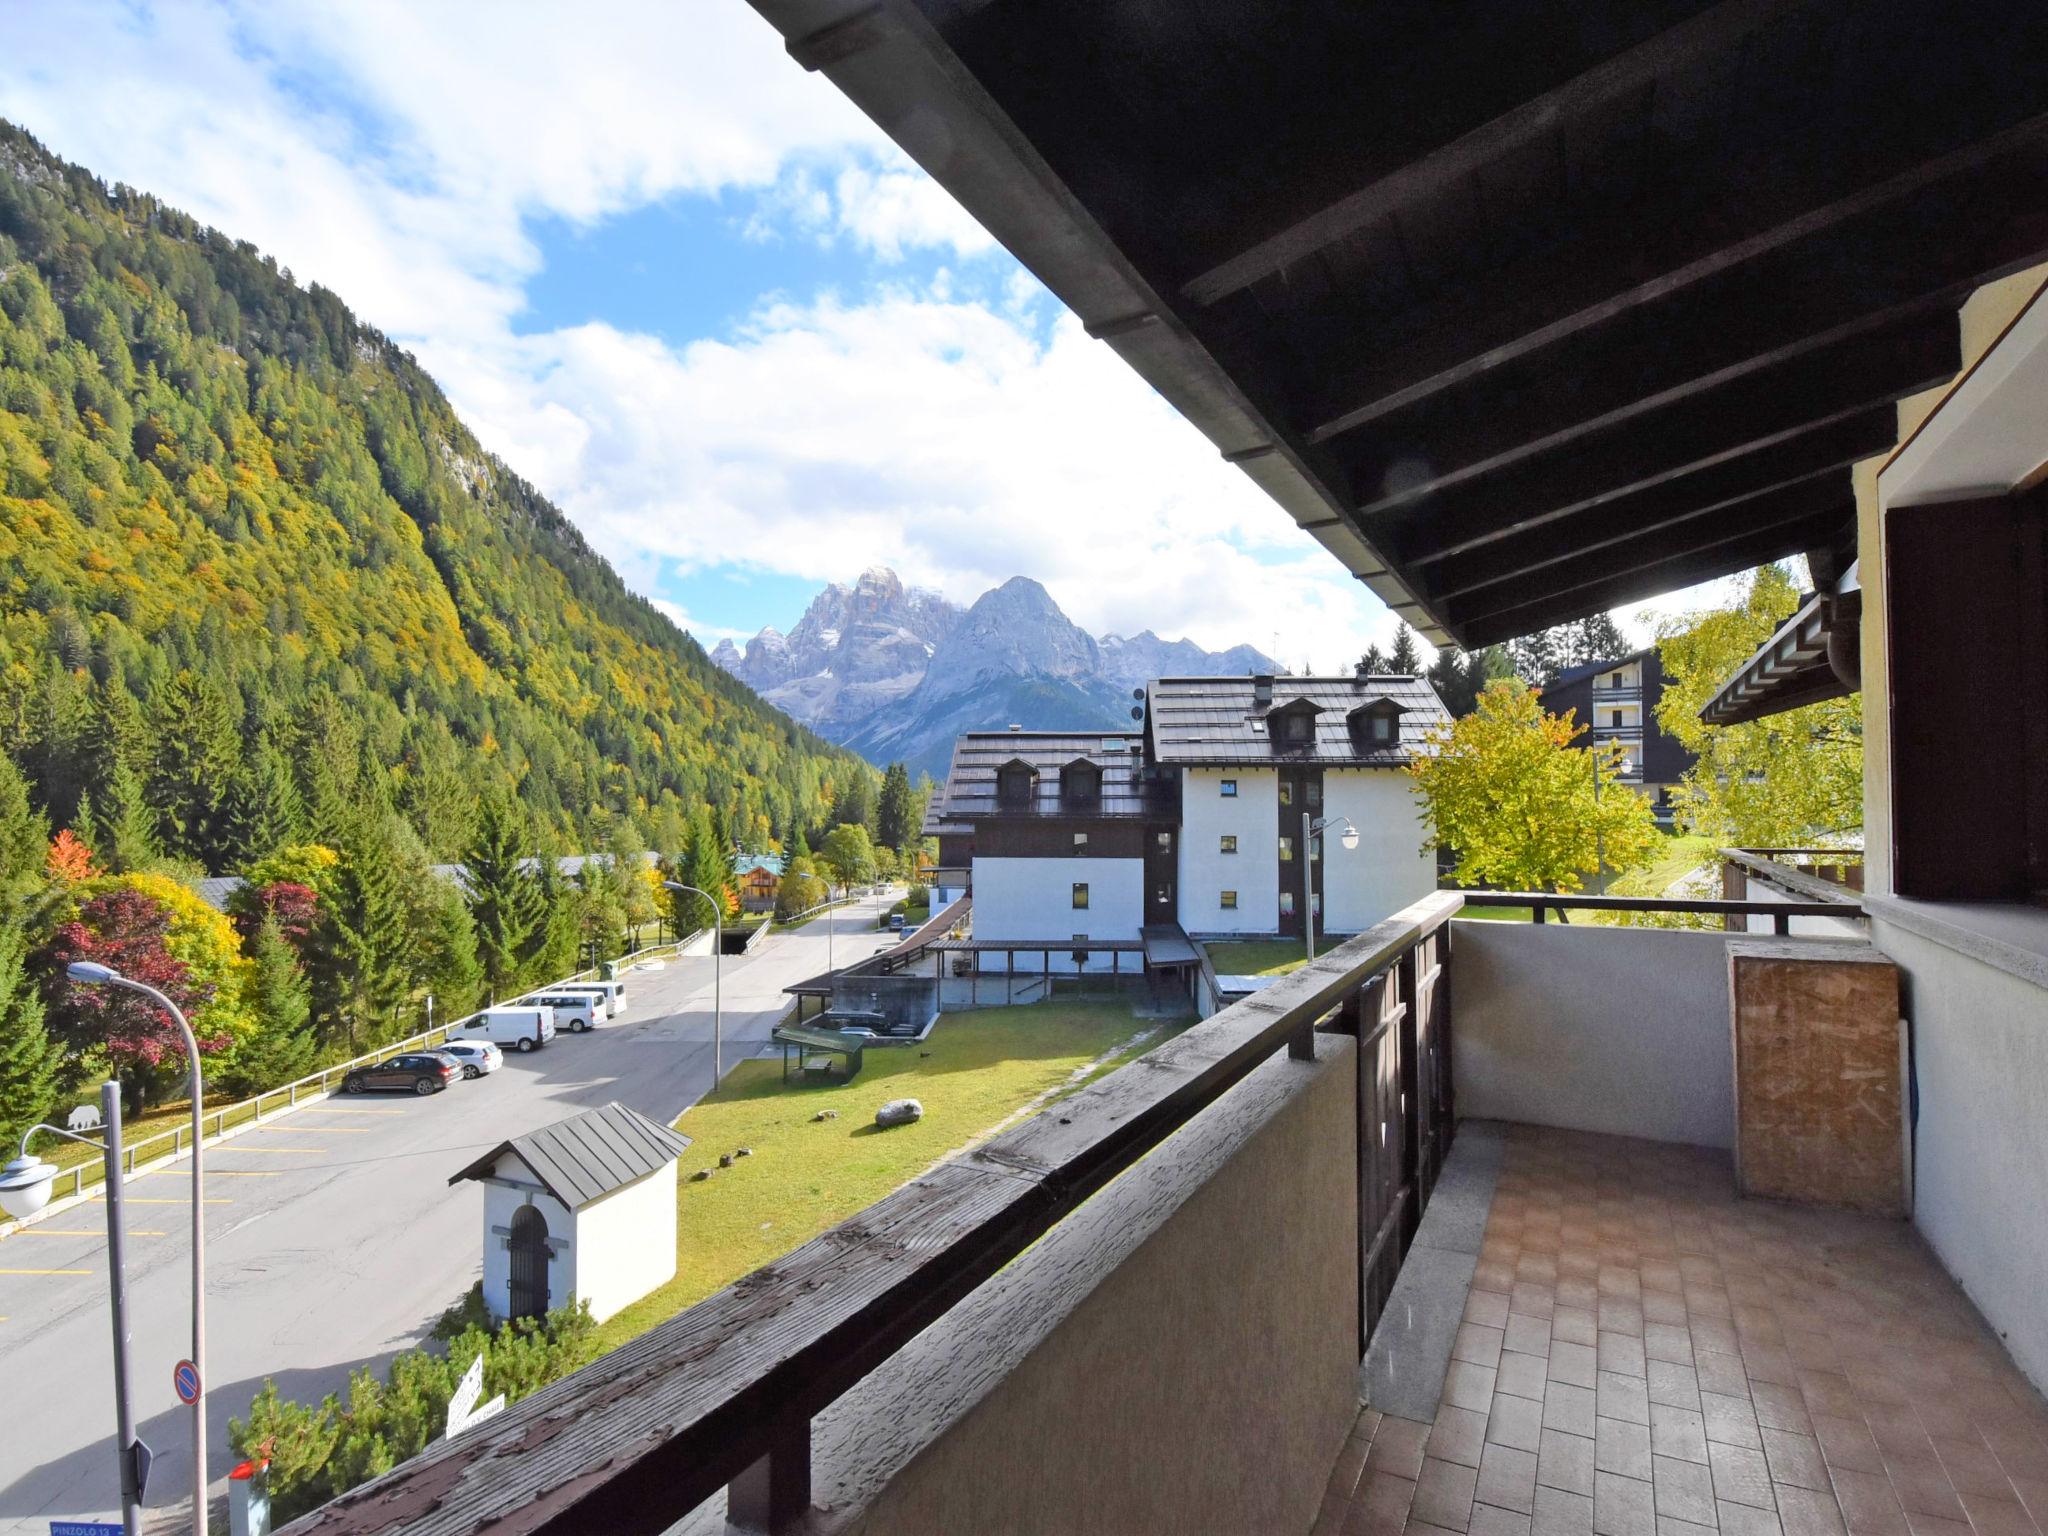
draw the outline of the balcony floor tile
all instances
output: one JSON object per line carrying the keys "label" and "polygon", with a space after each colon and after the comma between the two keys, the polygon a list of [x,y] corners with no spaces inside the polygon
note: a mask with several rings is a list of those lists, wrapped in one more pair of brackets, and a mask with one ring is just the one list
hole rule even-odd
{"label": "balcony floor tile", "polygon": [[1727,1536],[2048,1536],[2048,1408],[1908,1224],[1736,1197],[1724,1154],[1525,1126],[1510,1126],[1442,1399],[1428,1424],[1365,1410],[1336,1463],[1315,1532],[1399,1536],[1689,1536],[1717,1528]]}

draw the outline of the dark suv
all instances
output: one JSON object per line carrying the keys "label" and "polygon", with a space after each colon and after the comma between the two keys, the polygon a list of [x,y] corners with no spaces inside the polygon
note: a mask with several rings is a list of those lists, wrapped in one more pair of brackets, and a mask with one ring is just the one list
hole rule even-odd
{"label": "dark suv", "polygon": [[345,1078],[342,1086],[344,1093],[355,1094],[377,1090],[404,1091],[425,1095],[443,1090],[459,1075],[460,1068],[447,1057],[429,1053],[398,1055],[385,1061],[353,1070]]}

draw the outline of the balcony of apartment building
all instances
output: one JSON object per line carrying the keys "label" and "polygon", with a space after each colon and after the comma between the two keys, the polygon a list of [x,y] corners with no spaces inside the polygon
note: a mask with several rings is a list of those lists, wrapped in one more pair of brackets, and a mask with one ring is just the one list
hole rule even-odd
{"label": "balcony of apartment building", "polygon": [[820,71],[1275,504],[1431,644],[1475,649],[1793,555],[1806,555],[1817,607],[1743,670],[1740,708],[1862,687],[1867,889],[1794,900],[1760,874],[1744,900],[1693,903],[1719,930],[1471,920],[1441,892],[969,1152],[604,1359],[307,1518],[308,1532],[578,1531],[1321,1532],[1493,1536],[2041,1536],[2048,1528],[2048,1211],[2048,930],[2048,637],[2042,626],[2048,231],[2048,7],[2006,0],[1959,8],[1738,0],[1517,0],[1492,6],[1109,6],[1090,0],[753,0],[803,68]]}
{"label": "balcony of apartment building", "polygon": [[[301,1531],[1417,1532],[1686,1536],[1686,1526],[1740,1532],[2035,1532],[2048,1514],[2048,1409],[2031,1382],[2048,1364],[2039,1300],[1990,1286],[1974,1305],[1927,1234],[1913,1118],[1951,1115],[1901,1047],[1898,971],[1865,941],[1467,919],[1458,893],[1438,893],[1038,1116],[937,1167],[854,1218],[587,1368],[299,1522]],[[2017,1190],[1933,1173],[1978,1223],[2012,1221]],[[1727,917],[1763,903],[1694,903]]]}

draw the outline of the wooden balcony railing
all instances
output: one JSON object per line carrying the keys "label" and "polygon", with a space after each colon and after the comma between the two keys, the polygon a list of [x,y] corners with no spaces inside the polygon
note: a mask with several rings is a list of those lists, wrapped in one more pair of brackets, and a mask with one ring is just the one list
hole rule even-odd
{"label": "wooden balcony railing", "polygon": [[1458,893],[1438,892],[1009,1131],[933,1169],[849,1220],[582,1370],[292,1524],[292,1533],[612,1533],[654,1536],[725,1487],[732,1524],[772,1533],[794,1529],[810,1508],[812,1419],[1082,1204],[1281,1051],[1313,1061],[1319,1028],[1357,1035],[1360,1355],[1412,1240],[1452,1137],[1450,918],[1462,904]]}

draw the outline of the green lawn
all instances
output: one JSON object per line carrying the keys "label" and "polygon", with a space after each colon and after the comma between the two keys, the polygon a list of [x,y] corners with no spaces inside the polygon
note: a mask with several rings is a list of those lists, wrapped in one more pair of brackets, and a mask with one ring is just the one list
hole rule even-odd
{"label": "green lawn", "polygon": [[1525,906],[1478,906],[1467,904],[1456,915],[1462,919],[1517,922],[1531,922],[1533,916],[1531,907]]}
{"label": "green lawn", "polygon": [[[1276,976],[1289,973],[1307,963],[1303,943],[1299,939],[1208,943],[1204,945],[1214,969],[1219,975]],[[1345,936],[1330,936],[1319,940],[1319,950],[1328,950]]]}
{"label": "green lawn", "polygon": [[[755,1059],[739,1063],[715,1092],[675,1122],[694,1142],[679,1166],[678,1274],[671,1282],[606,1322],[600,1330],[601,1348],[613,1348],[862,1210],[948,1155],[976,1141],[1041,1094],[1069,1092],[1181,1028],[1134,1020],[1126,1004],[1060,1002],[945,1015],[922,1046],[869,1048],[861,1074],[846,1084],[783,1084],[779,1060]],[[918,1098],[926,1114],[915,1124],[882,1131],[872,1123],[877,1107],[899,1096]],[[700,1183],[689,1176],[744,1145],[752,1154]],[[1140,1047],[1118,1050],[1147,1028],[1159,1030]],[[811,1118],[825,1108],[838,1111],[838,1119],[819,1122]]]}
{"label": "green lawn", "polygon": [[1611,894],[1651,897],[1663,895],[1670,886],[1714,856],[1714,840],[1704,835],[1674,835],[1662,837],[1662,845],[1653,861],[1641,869],[1615,878],[1611,886]]}

